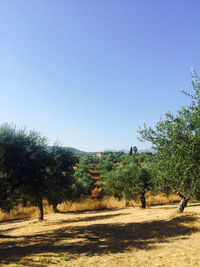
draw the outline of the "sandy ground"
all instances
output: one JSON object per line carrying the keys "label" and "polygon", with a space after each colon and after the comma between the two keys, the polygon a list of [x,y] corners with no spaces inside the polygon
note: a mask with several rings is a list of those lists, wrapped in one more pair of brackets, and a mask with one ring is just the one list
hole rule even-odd
{"label": "sandy ground", "polygon": [[0,223],[0,266],[88,266],[153,266],[175,266],[177,267],[200,266],[200,205],[196,204],[190,204],[183,214],[177,214],[175,205],[156,206],[143,210],[139,208],[128,208],[113,210],[97,211],[70,213],[62,213],[46,215],[44,222],[39,222],[37,218]]}

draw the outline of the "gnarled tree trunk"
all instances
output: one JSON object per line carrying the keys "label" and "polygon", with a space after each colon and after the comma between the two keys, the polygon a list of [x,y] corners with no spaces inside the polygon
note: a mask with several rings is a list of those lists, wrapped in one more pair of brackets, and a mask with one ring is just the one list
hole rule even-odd
{"label": "gnarled tree trunk", "polygon": [[38,205],[40,211],[39,220],[43,220],[44,219],[44,215],[43,206],[42,200],[43,199],[39,200]]}
{"label": "gnarled tree trunk", "polygon": [[146,208],[146,200],[145,193],[142,193],[140,199],[141,203],[141,207],[144,208]]}
{"label": "gnarled tree trunk", "polygon": [[126,202],[125,206],[126,204],[126,207],[129,207],[129,201],[125,200]]}
{"label": "gnarled tree trunk", "polygon": [[179,212],[183,212],[185,207],[186,207],[189,200],[189,198],[187,198],[179,192],[176,193],[181,197],[181,200],[178,206],[177,211],[177,212],[181,213]]}
{"label": "gnarled tree trunk", "polygon": [[53,206],[54,213],[58,213],[57,204],[58,203],[54,203]]}
{"label": "gnarled tree trunk", "polygon": [[25,207],[27,207],[27,201],[25,200],[22,201],[22,206]]}

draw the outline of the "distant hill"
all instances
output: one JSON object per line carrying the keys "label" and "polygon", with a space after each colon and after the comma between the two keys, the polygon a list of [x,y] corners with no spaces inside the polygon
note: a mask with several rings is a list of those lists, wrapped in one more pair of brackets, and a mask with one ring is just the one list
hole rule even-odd
{"label": "distant hill", "polygon": [[[76,154],[85,154],[89,152],[82,151],[72,147],[63,147],[63,148],[72,152]],[[50,152],[51,151],[52,151],[53,146],[48,146]]]}
{"label": "distant hill", "polygon": [[156,151],[152,149],[145,149],[143,150],[138,150],[138,152],[150,152],[154,154]]}
{"label": "distant hill", "polygon": [[80,154],[85,154],[89,152],[82,151],[72,147],[66,147],[66,149],[72,151],[73,153]]}
{"label": "distant hill", "polygon": [[[129,153],[129,150],[125,149],[116,150],[114,149],[105,149],[104,151],[119,152],[121,151],[127,154]],[[136,151],[140,153],[141,152],[148,152],[155,153],[155,151],[151,149],[142,149],[144,150],[140,150]]]}
{"label": "distant hill", "polygon": [[[100,151],[94,152],[87,152],[79,150],[73,147],[62,147],[65,148],[67,150],[69,150],[74,153],[77,154],[81,154],[96,153]],[[114,149],[106,149],[103,151],[119,152],[123,152],[127,154],[129,153],[129,150],[125,149],[116,150]],[[139,154],[141,152],[148,152],[155,153],[155,151],[151,149],[145,149],[141,150],[138,150]],[[51,150],[52,152],[52,147],[54,146],[48,146],[50,152]]]}

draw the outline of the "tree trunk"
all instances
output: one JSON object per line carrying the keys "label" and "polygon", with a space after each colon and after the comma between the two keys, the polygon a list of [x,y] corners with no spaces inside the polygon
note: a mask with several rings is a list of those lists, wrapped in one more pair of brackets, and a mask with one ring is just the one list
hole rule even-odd
{"label": "tree trunk", "polygon": [[27,201],[25,200],[22,201],[22,206],[25,207],[27,206]]}
{"label": "tree trunk", "polygon": [[43,220],[44,219],[44,215],[43,206],[42,200],[41,199],[38,203],[38,205],[40,212],[39,220]]}
{"label": "tree trunk", "polygon": [[57,204],[58,203],[54,203],[53,206],[54,213],[58,213]]}
{"label": "tree trunk", "polygon": [[141,206],[142,208],[146,208],[146,200],[145,193],[142,193],[140,198],[141,202]]}
{"label": "tree trunk", "polygon": [[185,207],[186,207],[189,200],[189,198],[187,198],[184,196],[179,192],[177,193],[181,198],[181,200],[178,206],[177,211],[177,212],[181,213],[179,212],[183,212]]}
{"label": "tree trunk", "polygon": [[129,201],[126,200],[126,207],[129,207]]}

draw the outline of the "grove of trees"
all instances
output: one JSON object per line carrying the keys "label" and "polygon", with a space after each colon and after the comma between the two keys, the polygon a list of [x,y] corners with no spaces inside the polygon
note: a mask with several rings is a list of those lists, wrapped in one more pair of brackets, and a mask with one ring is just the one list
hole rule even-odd
{"label": "grove of trees", "polygon": [[73,153],[59,146],[54,146],[53,148],[49,149],[46,138],[40,136],[40,134],[34,131],[27,132],[25,129],[17,129],[13,126],[4,123],[0,128],[0,209],[4,211],[8,212],[19,204],[25,204],[29,201],[40,209],[40,220],[43,220],[43,199],[47,199],[54,209],[56,211],[57,204],[65,200],[78,198],[80,194],[88,189],[88,184],[91,184],[91,179],[86,177],[80,181],[74,174],[74,167],[77,162],[77,159]]}
{"label": "grove of trees", "polygon": [[104,195],[110,195],[120,199],[124,198],[127,206],[131,200],[140,200],[142,209],[146,207],[146,192],[156,194],[160,192],[168,194],[171,193],[176,193],[182,198],[177,211],[183,212],[189,200],[200,200],[200,81],[193,69],[192,73],[194,94],[184,93],[191,98],[191,104],[187,107],[183,107],[174,115],[170,112],[166,113],[166,117],[158,122],[154,127],[148,127],[144,126],[138,130],[141,141],[151,141],[155,153],[145,152],[139,153],[136,146],[131,147],[129,153],[105,151],[99,158],[93,153],[88,153],[81,155],[76,155],[69,150],[57,145],[49,147],[46,138],[41,136],[38,132],[24,129],[17,129],[14,125],[4,124],[0,125],[0,210],[7,212],[19,205],[26,205],[27,201],[39,208],[40,212],[39,220],[43,220],[44,213],[43,208],[43,201],[45,198],[57,213],[57,204],[69,200],[73,200],[90,195],[92,190],[96,185],[94,178],[94,169],[99,180],[98,186],[102,188],[100,198]]}
{"label": "grove of trees", "polygon": [[152,159],[153,159],[153,153],[143,152],[133,156],[128,155],[123,158],[119,165],[112,165],[112,168],[107,169],[103,169],[100,178],[101,182],[102,180],[104,194],[114,196],[119,199],[125,198],[127,206],[131,200],[135,200],[140,199],[142,208],[146,208],[146,203],[145,194],[153,188],[153,179],[150,168]]}

